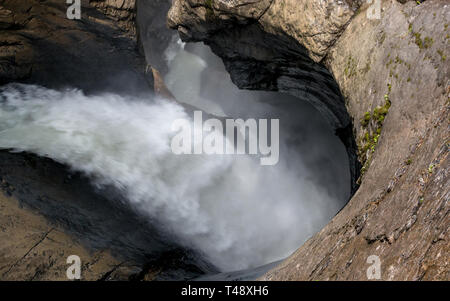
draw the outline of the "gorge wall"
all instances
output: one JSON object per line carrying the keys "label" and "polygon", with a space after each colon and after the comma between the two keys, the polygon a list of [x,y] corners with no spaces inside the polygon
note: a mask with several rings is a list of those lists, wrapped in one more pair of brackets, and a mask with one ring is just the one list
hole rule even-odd
{"label": "gorge wall", "polygon": [[[45,1],[18,1],[2,0],[0,4],[0,84],[15,81],[38,84],[57,89],[67,87],[74,87],[82,89],[88,93],[104,91],[133,94],[149,90],[144,78],[145,60],[137,51],[134,21],[133,14],[126,17],[133,25],[126,26],[114,19],[110,15],[130,13],[132,11],[119,9],[113,10],[109,5],[107,9],[108,14],[104,14],[87,1],[82,1],[81,11],[82,15],[80,20],[71,20],[67,18],[66,13],[68,7],[64,1],[53,0]],[[109,3],[115,1],[94,1],[94,5],[105,7]],[[134,1],[121,1],[129,4],[125,7],[134,7]]]}
{"label": "gorge wall", "polygon": [[347,146],[354,176],[360,186],[345,208],[321,231],[309,240],[284,262],[264,276],[264,280],[366,279],[367,260],[370,255],[380,256],[383,280],[449,279],[448,218],[449,205],[448,176],[448,108],[449,103],[448,24],[450,17],[450,1],[381,1],[380,19],[369,19],[366,12],[371,7],[363,1],[326,1],[266,0],[209,1],[189,0],[174,0],[168,16],[168,26],[177,30],[184,41],[203,41],[223,60],[235,84],[242,88],[282,91],[311,101],[332,124]]}

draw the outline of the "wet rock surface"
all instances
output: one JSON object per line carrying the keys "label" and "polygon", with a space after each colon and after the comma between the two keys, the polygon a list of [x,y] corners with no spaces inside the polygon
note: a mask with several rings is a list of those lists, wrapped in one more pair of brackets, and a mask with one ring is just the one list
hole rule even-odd
{"label": "wet rock surface", "polygon": [[154,0],[150,1],[146,0],[136,0],[137,11],[138,43],[142,48],[142,50],[145,54],[147,63],[154,67],[164,76],[168,70],[167,61],[165,54],[167,48],[174,38],[177,38],[176,33],[169,29],[167,25],[166,17],[171,5],[171,0]]}
{"label": "wet rock surface", "polygon": [[[70,265],[66,261],[69,256],[76,254],[82,259],[82,280],[99,280],[109,273],[111,279],[127,279],[129,274],[140,271],[139,267],[124,266],[118,269],[122,265],[106,251],[90,252],[62,231],[48,224],[47,220],[42,216],[20,207],[15,198],[2,195],[0,197],[1,216],[0,235],[2,242],[0,249],[0,279],[5,280],[67,280],[66,271]],[[120,275],[120,269],[125,275]]]}
{"label": "wet rock surface", "polygon": [[117,21],[104,14],[84,1],[82,3],[80,20],[69,20],[66,15],[67,6],[64,1],[51,0],[45,1],[14,1],[6,0],[0,2],[0,80],[0,84],[16,81],[43,85],[50,88],[80,88],[88,93],[105,91],[121,93],[137,93],[149,90],[144,80],[143,73],[145,66],[145,62],[142,56],[138,54],[134,34],[119,27]]}
{"label": "wet rock surface", "polygon": [[1,203],[0,234],[2,242],[0,249],[0,280],[67,280],[65,270],[71,265],[66,263],[68,255],[78,255],[82,263],[82,280],[138,280],[189,279],[208,272],[214,272],[215,268],[204,262],[193,252],[182,248],[175,243],[175,239],[161,229],[146,216],[142,216],[123,200],[120,193],[109,187],[97,188],[91,184],[91,180],[81,174],[72,172],[65,166],[48,159],[25,153],[11,153],[7,151],[0,151],[0,175]]}
{"label": "wet rock surface", "polygon": [[115,21],[115,24],[130,34],[131,37],[135,37],[136,33],[136,0],[89,0],[89,4],[94,7],[101,11],[104,15]]}

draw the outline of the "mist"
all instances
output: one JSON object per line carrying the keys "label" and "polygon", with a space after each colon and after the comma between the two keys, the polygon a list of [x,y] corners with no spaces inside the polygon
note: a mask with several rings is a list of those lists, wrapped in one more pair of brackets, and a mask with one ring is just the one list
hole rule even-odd
{"label": "mist", "polygon": [[193,120],[181,104],[152,95],[127,96],[110,93],[87,95],[79,89],[54,90],[34,85],[10,84],[0,88],[0,148],[15,151],[26,151],[50,158],[88,176],[94,185],[101,187],[115,187],[127,202],[164,232],[175,238],[178,243],[192,249],[223,271],[239,270],[260,266],[286,257],[326,224],[345,204],[349,196],[350,180],[345,149],[318,112],[304,101],[283,94],[239,90],[232,84],[221,62],[205,46],[197,44],[187,46],[175,39],[166,52],[168,66],[167,85],[179,101],[191,104],[211,114],[233,118],[278,118],[280,122],[280,157],[277,165],[261,167],[258,156],[242,155],[175,155],[170,148],[171,140],[176,133],[171,128],[173,121],[181,118]]}
{"label": "mist", "polygon": [[333,132],[331,127],[316,109],[305,99],[300,99],[290,95],[273,92],[240,90],[232,82],[220,58],[213,54],[209,47],[199,43],[183,44],[175,34],[165,53],[165,57],[169,72],[165,76],[165,82],[178,101],[189,104],[215,115],[230,118],[280,119],[281,158],[295,169],[295,166],[303,166],[307,169],[302,171],[302,179],[307,178],[329,194],[342,208],[350,197],[350,176],[347,153],[343,144]]}

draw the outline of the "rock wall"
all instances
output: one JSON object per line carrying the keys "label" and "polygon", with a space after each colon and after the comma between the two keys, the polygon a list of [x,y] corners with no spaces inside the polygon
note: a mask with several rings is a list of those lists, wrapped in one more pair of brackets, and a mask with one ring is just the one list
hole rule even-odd
{"label": "rock wall", "polygon": [[163,75],[168,71],[167,61],[165,57],[165,51],[174,37],[177,34],[168,28],[166,22],[166,17],[171,5],[171,0],[137,0],[137,20],[139,43],[142,47],[145,54],[147,63],[160,71]]}
{"label": "rock wall", "polygon": [[131,37],[136,37],[136,0],[89,0],[89,4],[99,10],[105,15],[115,21],[115,24],[129,33]]}
{"label": "rock wall", "polygon": [[[36,0],[22,1],[2,0],[0,6],[0,84],[16,81],[39,84],[52,88],[71,87],[80,88],[87,92],[102,91],[107,90],[111,92],[134,94],[139,91],[149,90],[143,75],[145,66],[144,58],[137,51],[135,35],[121,29],[117,22],[90,5],[86,1],[82,1],[80,20],[69,20],[66,15],[67,5],[62,1],[57,0],[41,1]],[[125,7],[131,7],[131,0]]]}
{"label": "rock wall", "polygon": [[367,13],[371,6],[364,1],[325,1],[307,0],[300,3],[295,0],[246,0],[224,1],[175,0],[168,16],[169,24],[186,41],[203,41],[222,58],[234,82],[241,88],[275,90],[289,93],[312,102],[341,134],[347,142],[350,160],[357,158],[361,165],[353,164],[353,168],[361,167],[360,186],[347,205],[326,227],[309,240],[284,262],[262,278],[268,280],[310,280],[315,279],[366,280],[369,255],[377,255],[381,261],[381,280],[427,280],[449,279],[448,216],[449,209],[448,154],[449,67],[448,24],[450,17],[450,1],[431,0],[423,2],[386,0],[381,1],[380,19],[369,19]]}
{"label": "rock wall", "polygon": [[[67,280],[66,270],[70,265],[65,261],[69,256],[75,254],[82,258],[82,280],[127,280],[130,275],[139,273],[140,269],[121,262],[116,259],[106,250],[98,250],[94,252],[86,248],[60,228],[51,224],[42,216],[28,209],[21,207],[16,198],[0,194],[0,238],[2,242],[0,249],[0,280],[30,281],[43,280]],[[8,185],[5,180],[1,186]]]}

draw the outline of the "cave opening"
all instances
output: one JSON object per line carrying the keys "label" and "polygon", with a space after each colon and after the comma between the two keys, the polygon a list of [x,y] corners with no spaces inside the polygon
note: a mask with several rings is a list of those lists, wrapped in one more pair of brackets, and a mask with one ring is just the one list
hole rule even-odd
{"label": "cave opening", "polygon": [[[284,241],[291,241],[283,245],[279,240],[275,243],[278,247],[278,256],[268,260],[261,259],[258,263],[251,260],[249,265],[243,264],[239,267],[231,265],[227,271],[252,268],[241,274],[229,274],[213,277],[248,277],[257,273],[261,273],[271,267],[270,263],[286,257],[307,239],[322,228],[347,202],[354,191],[355,186],[352,177],[348,154],[348,150],[343,142],[352,140],[347,127],[334,132],[332,123],[306,99],[308,94],[299,96],[286,93],[271,91],[241,90],[233,83],[223,61],[207,46],[202,43],[183,43],[177,36],[173,36],[163,55],[167,67],[163,75],[165,83],[177,100],[213,115],[229,118],[276,118],[280,120],[281,164],[275,168],[277,176],[273,178],[263,176],[255,182],[265,188],[258,188],[266,194],[276,195],[285,201],[278,204],[264,203],[264,197],[261,202],[275,212],[277,205],[294,214],[293,219],[303,220],[304,209],[317,219],[309,225],[292,223],[288,226],[298,230],[282,232],[272,231],[273,236],[284,235]],[[271,228],[277,228],[277,219],[272,219],[269,212],[264,212],[266,220],[258,222],[271,224]],[[242,170],[243,185],[253,171]],[[308,201],[319,203],[323,202],[324,207],[308,207]],[[272,180],[288,183],[292,183],[292,187],[275,185]],[[252,191],[254,198],[261,198],[257,188]],[[289,215],[278,214],[278,220],[289,219]],[[271,170],[255,170],[253,172],[271,174]],[[232,216],[225,215],[221,217],[233,220]],[[286,180],[285,174],[292,176],[291,180]],[[217,183],[217,186],[227,186],[227,183]],[[243,210],[252,210],[243,205]],[[325,193],[315,194],[318,190]],[[297,207],[298,203],[305,207]],[[228,256],[228,261],[234,260]],[[242,199],[243,204],[248,200]],[[249,196],[239,195],[244,198]]]}

